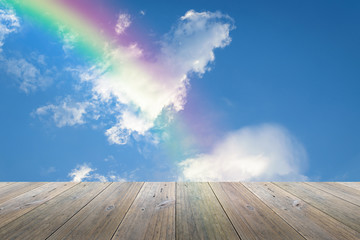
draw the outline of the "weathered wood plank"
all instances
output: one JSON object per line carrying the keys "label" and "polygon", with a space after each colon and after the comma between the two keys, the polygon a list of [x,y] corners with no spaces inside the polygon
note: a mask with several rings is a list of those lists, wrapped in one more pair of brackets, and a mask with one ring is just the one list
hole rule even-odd
{"label": "weathered wood plank", "polygon": [[150,183],[148,182],[144,184],[133,203],[112,239],[175,239],[175,183]]}
{"label": "weathered wood plank", "polygon": [[7,186],[13,184],[15,183],[13,182],[0,182],[0,188],[5,187],[3,186]]}
{"label": "weathered wood plank", "polygon": [[307,182],[306,184],[310,185],[314,187],[329,193],[343,199],[359,206],[360,206],[360,191],[357,190],[347,186],[332,182]]}
{"label": "weathered wood plank", "polygon": [[353,188],[360,191],[360,182],[337,182],[337,183]]}
{"label": "weathered wood plank", "polygon": [[315,207],[358,232],[360,232],[360,207],[359,207],[340,198],[311,186],[305,183],[297,182],[285,183],[287,182],[277,182],[276,185],[296,196],[306,202]]}
{"label": "weathered wood plank", "polygon": [[303,237],[290,226],[281,218],[277,215],[266,205],[258,198],[240,183],[210,183],[210,184],[234,226],[242,239],[304,239]]}
{"label": "weathered wood plank", "polygon": [[0,229],[0,239],[44,239],[51,235],[56,230],[60,227],[83,207],[87,204],[111,183],[92,183],[81,183],[64,192],[11,222]]}
{"label": "weathered wood plank", "polygon": [[0,204],[1,204],[11,199],[29,191],[38,187],[42,185],[46,184],[46,182],[18,182],[13,184],[12,184],[4,186],[5,187],[0,188]]}
{"label": "weathered wood plank", "polygon": [[239,239],[238,235],[235,230],[208,183],[192,183],[177,183],[176,212],[176,239]]}
{"label": "weathered wood plank", "polygon": [[49,200],[68,189],[75,185],[77,183],[68,183],[55,182],[51,183],[48,183],[20,195],[5,202],[0,205],[0,228],[20,216],[30,211],[38,206],[43,203]]}
{"label": "weathered wood plank", "polygon": [[132,183],[128,182],[124,183],[113,183],[101,193],[92,201],[81,210],[52,235],[47,240],[56,239],[110,239],[112,237],[138,193],[143,183],[135,182]]}
{"label": "weathered wood plank", "polygon": [[271,183],[253,183],[247,182],[242,184],[257,196],[276,213],[307,239],[326,239],[330,240],[345,239],[360,239],[360,234],[314,207],[301,200],[295,196]]}

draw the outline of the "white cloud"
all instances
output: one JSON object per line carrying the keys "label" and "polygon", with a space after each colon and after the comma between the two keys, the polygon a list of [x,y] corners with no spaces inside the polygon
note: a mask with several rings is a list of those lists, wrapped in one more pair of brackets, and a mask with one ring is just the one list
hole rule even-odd
{"label": "white cloud", "polygon": [[60,105],[56,105],[50,104],[39,108],[34,112],[39,116],[43,116],[48,114],[52,114],[53,119],[57,127],[71,126],[78,125],[85,123],[84,118],[85,113],[86,115],[86,109],[91,105],[87,102],[73,102],[69,99],[65,99]]}
{"label": "white cloud", "polygon": [[126,144],[128,137],[132,134],[130,133],[135,132],[141,135],[145,135],[146,131],[152,127],[153,126],[153,122],[149,121],[148,122],[146,118],[142,118],[138,116],[127,110],[125,110],[122,114],[118,123],[112,127],[110,129],[106,130],[105,135],[108,136],[108,141],[112,144]]}
{"label": "white cloud", "polygon": [[307,180],[307,177],[301,174],[302,169],[306,163],[306,152],[302,145],[285,129],[279,126],[267,124],[255,127],[246,127],[234,132],[229,133],[226,137],[216,144],[210,154],[202,154],[195,157],[184,160],[179,164],[182,174],[179,180],[200,181],[303,181]]}
{"label": "white cloud", "polygon": [[214,49],[227,46],[230,42],[229,32],[234,28],[233,20],[229,17],[218,12],[214,13],[206,12],[199,13],[192,10],[185,14],[165,37],[161,45],[161,50],[153,60],[148,60],[143,58],[142,50],[135,43],[127,47],[120,47],[107,51],[108,62],[100,66],[92,67],[87,71],[79,72],[80,78],[92,83],[94,98],[99,99],[104,102],[114,100],[123,106],[121,111],[117,113],[117,122],[105,132],[110,143],[125,144],[131,134],[145,135],[154,125],[155,121],[162,113],[182,110],[186,102],[186,96],[189,83],[188,74],[193,73],[203,74],[209,69],[208,64],[214,60]]}
{"label": "white cloud", "polygon": [[[20,89],[26,93],[40,89],[44,90],[47,87],[52,83],[54,74],[54,68],[49,68],[46,64],[45,60],[45,56],[32,52],[28,58],[8,58],[3,55],[0,55],[0,59],[1,65],[4,69],[9,75],[14,77],[19,84]],[[20,27],[20,21],[12,9],[0,9],[0,52],[2,51],[2,47],[5,39],[8,34],[15,32],[17,32]]]}
{"label": "white cloud", "polygon": [[174,27],[171,32],[166,35],[166,42],[163,43],[163,48],[162,48],[164,60],[170,62],[174,69],[173,71],[178,71],[182,74],[186,74],[191,71],[202,74],[209,69],[208,67],[208,63],[214,61],[215,58],[213,50],[216,48],[222,48],[230,44],[231,40],[229,33],[234,27],[233,21],[230,17],[219,12],[195,12],[194,10],[190,10],[182,17],[177,26]]}
{"label": "white cloud", "polygon": [[119,35],[123,34],[127,28],[131,25],[131,19],[129,14],[119,14],[115,28],[115,32]]}
{"label": "white cloud", "polygon": [[90,168],[87,164],[83,164],[83,165],[78,166],[74,169],[68,174],[72,179],[73,182],[80,182],[91,177],[90,173],[94,171],[94,169]]}
{"label": "white cloud", "polygon": [[94,172],[98,169],[94,169],[90,167],[85,163],[81,165],[77,165],[77,167],[71,170],[71,172],[67,176],[71,177],[73,182],[80,182],[85,180],[92,181],[106,182],[110,181],[117,182],[124,182],[128,180],[117,175],[114,171],[109,172],[106,176]]}
{"label": "white cloud", "polygon": [[92,178],[101,182],[107,182],[108,180],[105,176],[95,173],[92,177]]}
{"label": "white cloud", "polygon": [[74,46],[78,39],[78,34],[66,28],[65,26],[59,25],[58,28],[59,28],[59,32],[58,33],[61,37],[63,41],[63,50],[67,55],[74,47]]}
{"label": "white cloud", "polygon": [[[7,73],[15,77],[17,81],[18,81],[20,85],[20,89],[26,93],[28,93],[31,91],[35,91],[38,89],[44,89],[51,84],[53,80],[51,76],[54,72],[50,69],[47,69],[46,66],[42,64],[42,70],[38,68],[34,65],[26,60],[22,58],[18,59],[14,58],[5,60],[4,59]],[[39,59],[35,60],[39,62]],[[39,57],[43,55],[39,55]]]}
{"label": "white cloud", "polygon": [[117,144],[122,145],[126,144],[130,135],[129,131],[125,129],[123,129],[117,125],[115,125],[110,128],[106,130],[105,134],[108,138],[108,140],[110,144]]}
{"label": "white cloud", "polygon": [[108,177],[111,181],[116,182],[124,182],[128,181],[127,179],[119,176],[113,173],[114,174],[110,174]]}
{"label": "white cloud", "polygon": [[15,13],[11,10],[7,9],[0,9],[0,51],[0,53],[2,49],[1,48],[3,46],[4,42],[5,39],[8,34],[15,32],[19,29],[20,25],[20,22],[18,18]]}

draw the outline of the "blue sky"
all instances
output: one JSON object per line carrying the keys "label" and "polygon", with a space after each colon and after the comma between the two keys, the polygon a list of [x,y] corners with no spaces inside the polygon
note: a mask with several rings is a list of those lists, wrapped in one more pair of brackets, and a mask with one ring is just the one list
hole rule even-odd
{"label": "blue sky", "polygon": [[[119,39],[131,37],[131,42],[119,43],[132,56],[124,58],[124,64],[99,64],[103,59],[96,59],[77,49],[77,39],[61,32],[61,22],[55,31],[34,20],[11,1],[0,1],[0,80],[0,181],[174,181],[181,180],[202,181],[275,180],[359,181],[360,161],[360,46],[360,3],[356,1],[150,1],[92,1],[87,4],[103,6],[115,21],[108,25]],[[143,88],[133,90],[121,79],[132,75],[117,75],[108,68],[127,68],[130,61],[161,70],[149,78],[149,89],[159,76],[166,89],[148,95]],[[142,81],[136,75],[131,82]],[[175,99],[169,98],[171,92],[177,95]],[[181,76],[186,76],[186,81],[181,82]],[[159,104],[156,99],[166,99]],[[184,89],[173,88],[177,84]],[[105,93],[111,92],[107,99]],[[142,54],[136,55],[138,49]]]}

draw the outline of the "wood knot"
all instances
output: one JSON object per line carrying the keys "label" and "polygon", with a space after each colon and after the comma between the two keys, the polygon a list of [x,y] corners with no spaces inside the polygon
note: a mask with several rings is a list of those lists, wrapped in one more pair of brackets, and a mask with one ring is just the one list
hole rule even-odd
{"label": "wood knot", "polygon": [[114,207],[115,206],[111,205],[107,207],[106,210],[107,211],[109,211],[113,209]]}
{"label": "wood knot", "polygon": [[156,209],[159,209],[168,207],[174,204],[175,202],[175,200],[168,200],[164,201],[160,203],[156,206]]}
{"label": "wood knot", "polygon": [[301,204],[300,200],[294,200],[292,204],[293,207],[300,207],[301,205]]}
{"label": "wood knot", "polygon": [[249,205],[246,206],[249,210],[254,211],[254,207],[253,207]]}

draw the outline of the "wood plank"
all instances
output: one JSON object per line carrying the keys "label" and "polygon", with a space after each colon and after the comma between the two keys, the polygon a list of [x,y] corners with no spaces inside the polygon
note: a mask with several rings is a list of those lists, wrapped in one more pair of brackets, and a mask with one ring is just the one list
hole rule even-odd
{"label": "wood plank", "polygon": [[360,191],[360,182],[338,182],[336,183],[341,184],[355,189]]}
{"label": "wood plank", "polygon": [[330,240],[345,239],[360,239],[360,234],[314,207],[301,200],[295,196],[271,183],[253,183],[247,182],[242,184],[244,185],[276,213],[307,239],[326,239]]}
{"label": "wood plank", "polygon": [[16,182],[18,183],[11,184],[0,188],[0,204],[1,204],[11,199],[29,191],[45,184],[47,184],[44,182]]}
{"label": "wood plank", "polygon": [[143,186],[112,239],[175,239],[175,183],[154,183],[147,182]]}
{"label": "wood plank", "polygon": [[320,210],[341,222],[360,233],[360,207],[357,206],[344,200],[326,192],[320,190],[304,183],[298,182],[293,182],[289,183],[283,182],[277,182],[276,185],[287,191]]}
{"label": "wood plank", "polygon": [[25,214],[4,226],[5,227],[0,228],[0,239],[45,239],[61,226],[109,185],[110,183],[94,183],[81,183],[55,197],[39,206],[33,210]]}
{"label": "wood plank", "polygon": [[210,183],[210,184],[234,226],[242,239],[288,239],[292,240],[297,239],[305,239],[297,232],[258,198],[240,183]]}
{"label": "wood plank", "polygon": [[332,182],[307,182],[306,184],[310,185],[324,191],[343,199],[347,201],[357,205],[358,206],[360,206],[360,191],[357,190],[353,188],[347,186]]}
{"label": "wood plank", "polygon": [[7,186],[13,184],[15,183],[13,182],[0,182],[0,188],[5,187],[3,186]]}
{"label": "wood plank", "polygon": [[235,230],[208,183],[190,183],[177,183],[176,224],[176,239],[239,239],[238,235]]}
{"label": "wood plank", "polygon": [[0,205],[0,227],[1,227],[22,215],[30,211],[45,202],[53,198],[59,194],[72,187],[78,183],[71,183],[53,182],[41,186],[9,200]]}
{"label": "wood plank", "polygon": [[143,184],[138,182],[125,182],[121,183],[113,183],[101,193],[92,201],[81,210],[52,235],[47,240],[56,239],[111,239],[119,225],[138,193]]}

